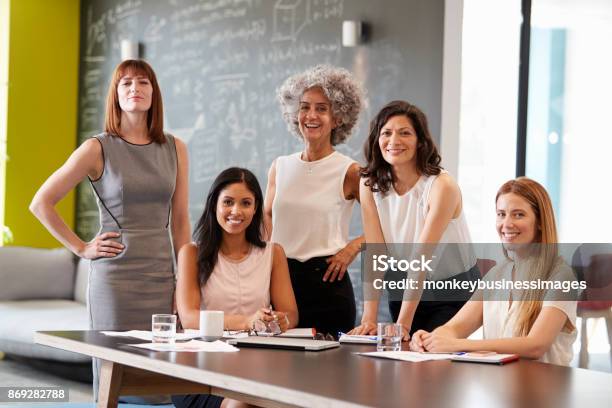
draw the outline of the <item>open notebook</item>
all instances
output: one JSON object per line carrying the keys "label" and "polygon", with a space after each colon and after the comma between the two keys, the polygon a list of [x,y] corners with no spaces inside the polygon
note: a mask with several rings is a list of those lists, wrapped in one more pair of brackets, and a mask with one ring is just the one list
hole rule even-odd
{"label": "open notebook", "polygon": [[295,329],[290,329],[285,332],[277,336],[279,337],[302,338],[308,338],[312,339],[314,337],[316,332],[314,328],[293,328]]}
{"label": "open notebook", "polygon": [[493,353],[489,354],[475,353],[467,353],[459,355],[454,356],[450,359],[453,361],[464,362],[483,363],[503,365],[518,360],[519,356],[515,354],[501,354]]}

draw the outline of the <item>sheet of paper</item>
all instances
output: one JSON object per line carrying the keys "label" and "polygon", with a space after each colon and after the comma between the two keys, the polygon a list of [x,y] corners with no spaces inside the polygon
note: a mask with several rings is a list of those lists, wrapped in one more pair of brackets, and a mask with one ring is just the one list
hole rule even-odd
{"label": "sheet of paper", "polygon": [[339,339],[339,343],[344,343],[367,344],[377,344],[377,336],[367,335],[354,335],[342,334]]}
{"label": "sheet of paper", "polygon": [[[133,330],[120,332],[121,331],[102,331],[102,333],[109,336],[120,337],[129,337],[136,338],[142,340],[148,341],[152,341],[152,331]],[[199,330],[193,329],[185,329],[183,333],[176,333],[176,340],[182,341],[192,339],[197,339],[201,337]],[[241,338],[248,337],[248,333],[244,332],[224,331],[223,337],[228,338]]]}
{"label": "sheet of paper", "polygon": [[152,332],[148,331],[136,330],[130,330],[128,331],[102,331],[102,333],[108,336],[119,337],[128,337],[137,338],[143,340],[147,340],[152,341]]}
{"label": "sheet of paper", "polygon": [[244,331],[224,331],[223,337],[226,338],[230,338],[237,339],[249,337],[249,333]]}
{"label": "sheet of paper", "polygon": [[383,352],[376,352],[356,353],[365,356],[391,359],[404,361],[417,362],[436,360],[443,360],[450,359],[456,356],[456,354],[448,353],[422,353],[410,351],[387,351]]}
{"label": "sheet of paper", "polygon": [[207,352],[234,352],[239,351],[239,349],[222,341],[218,340],[213,342],[208,342],[196,340],[192,340],[187,342],[178,342],[173,344],[163,343],[153,343],[131,344],[129,346],[137,347],[157,351],[167,351],[190,352],[198,352],[202,351]]}
{"label": "sheet of paper", "polygon": [[[183,334],[177,332],[177,339],[197,339],[201,340],[201,335],[199,330],[193,329],[185,329]],[[223,331],[223,338],[244,338],[249,336],[248,332],[240,331]],[[182,337],[178,337],[178,336],[182,334]]]}

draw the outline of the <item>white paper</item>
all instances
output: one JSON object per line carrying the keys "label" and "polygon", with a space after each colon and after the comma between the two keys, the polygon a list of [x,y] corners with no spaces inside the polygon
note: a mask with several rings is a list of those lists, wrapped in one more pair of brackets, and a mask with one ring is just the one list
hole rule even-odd
{"label": "white paper", "polygon": [[367,335],[354,335],[342,334],[339,339],[339,343],[344,343],[367,344],[377,344],[377,336]]}
{"label": "white paper", "polygon": [[157,351],[167,351],[190,352],[198,352],[202,351],[207,352],[234,352],[239,351],[239,349],[222,341],[218,340],[213,342],[208,342],[196,340],[192,340],[187,342],[177,342],[173,344],[167,343],[153,343],[131,344],[129,346],[137,347]]}
{"label": "white paper", "polygon": [[131,330],[122,332],[118,331],[102,331],[102,333],[108,336],[119,337],[130,337],[137,338],[143,340],[147,340],[152,341],[152,332],[148,331],[135,330]]}
{"label": "white paper", "polygon": [[356,353],[358,354],[367,356],[391,359],[404,361],[417,362],[436,360],[443,360],[450,359],[457,356],[456,354],[450,353],[423,353],[411,351],[386,351],[382,352],[378,352]]}
{"label": "white paper", "polygon": [[249,333],[244,331],[224,331],[223,337],[226,338],[239,339],[249,337]]}
{"label": "white paper", "polygon": [[[103,334],[115,337],[130,337],[151,342],[153,337],[151,331],[133,330],[128,331],[102,331]],[[185,329],[183,333],[176,333],[176,340],[182,340],[197,339],[201,337],[199,330],[193,329]],[[248,333],[244,332],[224,331],[223,337],[228,338],[241,338],[248,337]]]}

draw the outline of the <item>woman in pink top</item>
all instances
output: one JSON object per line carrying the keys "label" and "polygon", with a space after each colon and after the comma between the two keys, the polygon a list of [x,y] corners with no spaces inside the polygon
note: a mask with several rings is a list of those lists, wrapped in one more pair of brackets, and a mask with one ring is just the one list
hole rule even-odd
{"label": "woman in pink top", "polygon": [[[254,174],[246,169],[233,167],[225,170],[218,175],[210,189],[204,211],[195,229],[194,236],[196,242],[187,244],[180,251],[178,257],[177,307],[183,328],[199,329],[199,314],[201,309],[224,310],[224,327],[228,330],[252,330],[256,322],[276,321],[282,332],[297,326],[298,311],[289,275],[286,257],[280,245],[266,242],[262,239],[263,197],[260,186]],[[177,407],[195,406],[216,407],[232,405],[229,400],[211,395],[173,396],[173,401]]]}
{"label": "woman in pink top", "polygon": [[262,239],[263,201],[262,193],[256,177],[248,170],[234,167],[224,170],[213,183],[206,201],[206,206],[194,232],[195,242],[186,245],[179,251],[178,262],[177,305],[183,327],[197,329],[199,325],[199,313],[201,309],[226,311],[224,325],[227,330],[251,330],[255,322],[277,320],[282,331],[296,326],[298,317],[297,308],[289,276],[286,258],[282,247],[277,244],[267,243]]}

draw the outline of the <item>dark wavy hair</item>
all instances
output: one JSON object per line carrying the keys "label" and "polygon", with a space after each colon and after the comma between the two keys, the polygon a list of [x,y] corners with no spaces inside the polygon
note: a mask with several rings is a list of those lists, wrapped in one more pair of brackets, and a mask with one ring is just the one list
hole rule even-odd
{"label": "dark wavy hair", "polygon": [[221,172],[214,181],[207,196],[204,211],[195,228],[193,236],[198,249],[198,276],[200,285],[204,286],[211,275],[217,262],[222,238],[222,229],[217,220],[216,214],[217,202],[221,191],[230,184],[239,183],[244,183],[253,194],[255,199],[255,212],[251,222],[246,231],[246,240],[252,245],[261,248],[266,246],[263,236],[263,197],[259,182],[252,172],[244,168],[232,167]]}
{"label": "dark wavy hair", "polygon": [[405,101],[398,100],[390,102],[382,108],[370,123],[369,135],[364,145],[364,154],[367,162],[367,166],[360,168],[360,176],[367,179],[365,183],[373,192],[380,192],[386,195],[395,179],[390,163],[385,161],[380,150],[379,141],[380,132],[385,124],[393,117],[402,115],[407,117],[411,122],[417,136],[416,167],[418,172],[429,176],[440,174],[442,167],[440,166],[441,158],[429,130],[426,116],[419,108]]}

